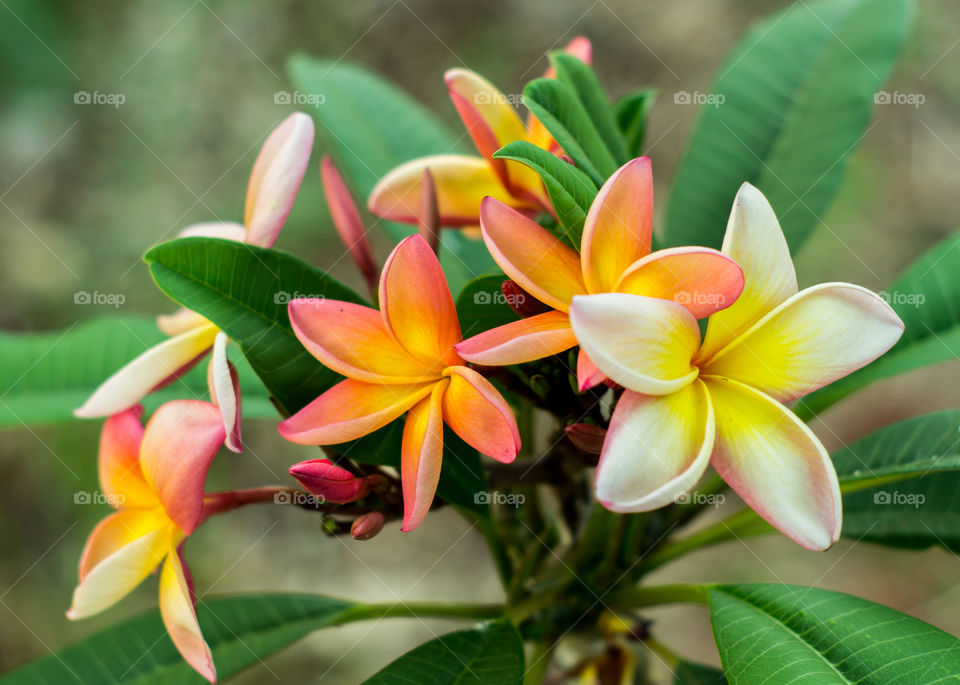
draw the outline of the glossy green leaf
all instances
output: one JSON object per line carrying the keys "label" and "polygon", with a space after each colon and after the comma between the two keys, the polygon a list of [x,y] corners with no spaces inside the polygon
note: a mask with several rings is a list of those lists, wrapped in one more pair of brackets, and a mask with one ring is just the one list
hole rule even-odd
{"label": "glossy green leaf", "polygon": [[607,95],[592,68],[576,57],[566,52],[554,52],[549,55],[550,61],[555,70],[557,79],[571,88],[579,99],[611,156],[621,165],[629,160],[627,147],[619,128]]}
{"label": "glossy green leaf", "polygon": [[615,172],[619,165],[610,153],[587,112],[574,91],[568,85],[554,79],[540,78],[530,82],[523,90],[524,103],[543,124],[562,148],[574,161],[578,167],[588,175],[598,188],[606,179]]}
{"label": "glossy green leaf", "polygon": [[960,553],[960,410],[937,412],[904,420],[881,429],[832,454],[842,484],[848,489],[851,481],[856,491],[845,493],[843,533],[846,537],[871,541],[900,547],[917,548],[939,545]]}
{"label": "glossy green leaf", "polygon": [[521,685],[524,675],[524,657],[522,640],[515,627],[508,620],[504,619],[473,628],[450,633],[427,642],[402,656],[363,683],[363,685],[399,685],[404,682],[423,685]]}
{"label": "glossy green leaf", "polygon": [[960,640],[924,622],[881,605],[845,594],[814,588],[774,584],[745,584],[709,587],[709,601],[714,635],[727,679],[733,685],[784,685],[796,683],[878,685],[916,685],[920,683],[953,682],[960,671]]}
{"label": "glossy green leaf", "polygon": [[882,295],[891,305],[905,324],[905,332],[898,342],[887,354],[868,366],[804,398],[797,408],[797,413],[806,419],[870,383],[933,364],[956,359],[960,354],[960,235],[956,232],[930,250],[906,270]]}
{"label": "glossy green leaf", "polygon": [[626,142],[629,157],[634,158],[642,154],[649,114],[657,95],[657,89],[647,88],[623,96],[614,106],[614,112],[619,129]]}
{"label": "glossy green leaf", "polygon": [[[142,685],[201,685],[207,682],[184,661],[167,635],[158,611],[151,611],[108,628],[77,644],[26,665],[0,678],[1,685],[48,685],[56,683],[83,683],[87,685],[106,685],[121,682]],[[211,649],[220,681],[254,664],[316,630],[368,617],[362,607],[342,600],[316,595],[277,594],[214,598],[198,602],[198,617],[204,636]]]}
{"label": "glossy green leaf", "polygon": [[509,306],[502,292],[501,286],[507,277],[502,274],[498,276],[488,276],[476,279],[467,285],[456,300],[456,307],[464,339],[517,320],[518,316]]}
{"label": "glossy green leaf", "polygon": [[684,660],[680,660],[673,668],[673,685],[726,685],[727,681],[722,671],[718,669],[708,666]]}
{"label": "glossy green leaf", "polygon": [[495,153],[494,157],[514,160],[529,167],[538,174],[544,184],[568,243],[578,249],[586,216],[598,190],[589,177],[578,169],[549,152],[526,141],[516,141],[506,145]]}
{"label": "glossy green leaf", "polygon": [[[738,187],[747,180],[764,192],[779,217],[791,249],[796,250],[819,222],[834,196],[845,171],[845,159],[865,135],[876,94],[892,68],[908,32],[912,7],[909,0],[819,0],[797,3],[754,26],[722,66],[690,140],[688,150],[676,173],[667,207],[665,241],[668,246],[695,244],[719,248]],[[691,100],[693,94],[680,92],[676,95]]]}
{"label": "glossy green leaf", "polygon": [[291,299],[299,297],[322,297],[362,304],[362,298],[341,283],[293,256],[277,251],[229,241],[207,238],[185,238],[162,244],[149,251],[145,258],[159,287],[175,301],[203,315],[219,326],[240,346],[253,369],[282,408],[289,414],[296,412],[341,379],[339,375],[328,369],[310,355],[292,332],[287,313],[287,305]]}
{"label": "glossy green leaf", "polygon": [[[4,361],[0,371],[0,427],[46,424],[76,420],[72,413],[110,375],[142,352],[165,339],[153,319],[145,317],[113,317],[105,316],[78,323],[62,331],[37,333],[0,332],[0,356]],[[244,360],[236,359],[243,395],[243,413],[246,418],[275,418],[276,414],[261,383]],[[177,398],[207,398],[206,365],[202,363],[178,381],[147,397],[144,402],[150,412],[162,402]]]}

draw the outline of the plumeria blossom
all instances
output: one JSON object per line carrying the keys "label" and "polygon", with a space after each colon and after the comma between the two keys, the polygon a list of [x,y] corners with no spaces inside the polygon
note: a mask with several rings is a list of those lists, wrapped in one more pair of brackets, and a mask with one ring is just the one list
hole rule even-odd
{"label": "plumeria blossom", "polygon": [[[524,363],[562,352],[578,344],[568,316],[572,298],[578,295],[618,292],[673,300],[684,305],[695,318],[705,317],[734,303],[743,286],[743,272],[733,259],[711,248],[697,247],[672,248],[651,252],[653,197],[653,185],[650,159],[642,156],[627,163],[607,180],[586,216],[579,254],[539,224],[491,197],[484,200],[480,214],[483,237],[491,255],[508,276],[534,298],[555,309],[481,333],[456,346],[457,352],[467,361],[490,366]],[[581,350],[578,362],[578,385],[582,391],[602,381],[604,377]]]}
{"label": "plumeria blossom", "polygon": [[177,400],[160,406],[143,429],[139,405],[107,418],[102,431],[99,458],[99,472],[102,491],[116,511],[101,521],[88,538],[79,566],[79,581],[67,616],[71,619],[85,618],[101,612],[121,600],[160,565],[160,610],[170,637],[187,662],[210,682],[217,680],[212,657],[197,621],[189,574],[182,557],[182,544],[204,519],[204,483],[210,465],[226,435],[218,408],[200,400]]}
{"label": "plumeria blossom", "polygon": [[392,252],[383,269],[379,286],[380,311],[361,305],[325,299],[297,299],[287,305],[293,330],[308,351],[326,366],[347,377],[279,426],[280,435],[295,443],[312,445],[344,443],[375,431],[406,413],[401,452],[401,475],[404,503],[403,531],[413,530],[425,517],[431,505],[441,470],[444,423],[476,450],[502,462],[513,461],[521,445],[513,412],[495,388],[477,372],[467,367],[453,347],[462,337],[451,293],[436,257],[424,239],[416,234],[402,241]]}
{"label": "plumeria blossom", "polygon": [[824,283],[798,292],[796,277],[786,242],[770,204],[757,189],[745,183],[735,200],[722,251],[742,265],[746,287],[734,305],[710,317],[702,344],[695,316],[674,302],[627,294],[604,294],[573,298],[570,316],[578,341],[603,373],[627,388],[617,404],[603,448],[595,483],[596,497],[609,509],[622,512],[646,511],[664,506],[695,486],[709,464],[761,516],[801,546],[813,550],[825,550],[839,538],[842,520],[841,498],[835,469],[825,449],[810,429],[785,404],[857,370],[887,351],[903,333],[903,323],[881,297],[859,286],[843,283]]}
{"label": "plumeria blossom", "polygon": [[[531,115],[525,125],[508,97],[486,79],[469,70],[458,68],[445,72],[445,79],[451,99],[480,155],[443,154],[414,159],[390,171],[373,189],[368,201],[370,212],[385,219],[416,224],[421,214],[421,188],[424,172],[429,169],[436,187],[436,195],[440,224],[444,226],[476,226],[482,198],[490,196],[527,213],[553,212],[549,198],[537,174],[528,167],[513,161],[493,158],[494,152],[510,142],[524,140],[557,153],[561,152],[555,141],[538,120]],[[564,49],[588,64],[591,58],[591,45],[588,39],[578,36]],[[552,67],[545,76],[554,78]]]}
{"label": "plumeria blossom", "polygon": [[[146,395],[167,384],[196,364],[212,349],[210,369],[228,437],[226,444],[233,451],[241,450],[238,388],[226,354],[228,337],[206,318],[190,310],[183,309],[172,315],[159,317],[158,325],[170,338],[143,353],[120,369],[99,386],[83,405],[74,412],[79,418],[93,418],[113,415],[134,406]],[[307,114],[294,113],[282,122],[267,138],[254,165],[247,191],[244,224],[229,222],[210,222],[189,226],[180,233],[181,237],[199,236],[232,240],[262,247],[272,246],[290,213],[308,163],[314,136],[314,124]]]}

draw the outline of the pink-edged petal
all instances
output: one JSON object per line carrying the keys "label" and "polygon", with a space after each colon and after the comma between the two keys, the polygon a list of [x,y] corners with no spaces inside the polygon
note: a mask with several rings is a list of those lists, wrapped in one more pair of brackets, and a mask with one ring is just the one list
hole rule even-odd
{"label": "pink-edged petal", "polygon": [[653,510],[675,502],[697,484],[709,464],[714,442],[715,428],[713,407],[703,382],[698,380],[678,391],[664,396],[651,396],[625,391],[618,401],[607,432],[595,480],[595,496],[608,509],[619,512],[637,512]]}
{"label": "pink-edged petal", "polygon": [[241,224],[234,222],[200,222],[202,223],[193,224],[183,229],[178,233],[178,237],[182,238],[195,237],[216,238],[238,242],[244,242],[246,238],[246,227]]}
{"label": "pink-edged petal", "polygon": [[211,324],[181,334],[149,349],[125,365],[100,385],[81,407],[73,412],[78,418],[93,418],[119,413],[137,404],[143,397],[193,366],[211,347],[218,331],[217,327]]}
{"label": "pink-edged petal", "polygon": [[172,314],[157,316],[157,322],[158,328],[166,335],[171,337],[206,326],[212,325],[210,321],[201,315],[191,310],[185,308],[181,308]]}
{"label": "pink-edged petal", "polygon": [[72,604],[66,616],[72,620],[82,619],[96,614],[110,607],[129,593],[156,568],[173,545],[174,526],[168,525],[151,530],[118,548],[112,553],[102,558],[87,571],[74,592]]}
{"label": "pink-edged petal", "polygon": [[226,433],[225,446],[232,451],[238,453],[242,451],[241,432],[241,399],[238,375],[234,366],[227,358],[226,349],[229,339],[225,333],[221,332],[216,337],[208,369],[208,385],[212,402],[219,408]]}
{"label": "pink-edged petal", "polygon": [[703,318],[732,305],[743,290],[744,280],[742,270],[732,259],[715,250],[702,247],[680,247],[660,250],[640,259],[628,268],[616,286],[616,290],[620,292],[672,300],[686,307],[697,318]]}
{"label": "pink-edged petal", "polygon": [[142,407],[136,406],[106,419],[101,433],[98,466],[100,483],[103,493],[108,496],[109,503],[117,509],[121,506],[142,508],[155,506],[159,504],[155,494],[142,473],[140,462],[140,448],[143,432],[141,421]]}
{"label": "pink-edged petal", "polygon": [[248,186],[245,210],[246,242],[263,247],[272,247],[292,208],[306,170],[312,149],[314,136],[314,125],[311,116],[297,112],[286,118],[267,138],[254,165]]}
{"label": "pink-edged petal", "polygon": [[[155,498],[153,508],[123,509],[106,517],[98,523],[87,539],[79,564],[79,581],[84,581],[89,573],[102,562],[128,545],[160,529],[170,529],[171,523]],[[123,501],[125,505],[130,503]]]}
{"label": "pink-edged petal", "polygon": [[278,428],[282,437],[294,443],[311,445],[334,444],[350,441],[372,432],[394,420],[430,393],[437,381],[412,385],[387,385],[371,384],[349,379],[337,384],[291,417],[281,422]]}
{"label": "pink-edged petal", "polygon": [[461,366],[454,366],[444,370],[450,382],[443,396],[443,419],[458,436],[481,453],[499,461],[507,463],[514,460],[521,446],[519,431],[511,408],[492,384],[474,370]]}
{"label": "pink-edged petal", "polygon": [[762,517],[792,540],[807,549],[818,551],[826,549],[839,539],[842,522],[841,497],[835,469],[824,447],[810,429],[787,408],[757,390],[733,380],[714,376],[703,376],[715,410],[717,434],[711,463],[723,479]]}
{"label": "pink-edged petal", "polygon": [[324,365],[341,374],[357,380],[373,383],[406,384],[424,382],[439,377],[443,365],[437,365],[436,369],[412,356],[388,331],[379,311],[360,305],[332,300],[310,299],[299,299],[289,302],[288,311],[293,330],[306,349]]}
{"label": "pink-edged petal", "polygon": [[571,322],[579,344],[598,368],[611,379],[628,389],[646,394],[661,395],[677,391],[692,382],[699,372],[691,362],[699,343],[699,329],[696,321],[686,308],[670,301],[625,294],[610,293],[575,297],[570,312]]}
{"label": "pink-edged petal", "polygon": [[589,357],[583,349],[578,352],[577,371],[578,391],[583,392],[594,387],[604,381],[606,377],[600,369],[591,361]]}
{"label": "pink-edged petal", "polygon": [[550,311],[494,328],[472,337],[454,347],[462,358],[473,363],[488,366],[499,366],[524,363],[558,354],[576,345],[576,340],[567,314],[557,311]]}
{"label": "pink-edged petal", "polygon": [[708,359],[777,306],[797,292],[797,279],[786,241],[772,208],[760,190],[745,182],[736,196],[723,241],[722,252],[739,264],[744,274],[744,287],[735,304],[710,317],[699,359]]}
{"label": "pink-edged petal", "polygon": [[503,94],[487,80],[472,71],[460,68],[446,71],[445,78],[451,99],[478,151],[491,167],[503,186],[516,196],[547,206],[549,205],[542,183],[534,170],[519,163],[493,158],[493,154],[508,143],[527,138],[527,131],[516,111]]}
{"label": "pink-edged petal", "polygon": [[401,475],[404,506],[403,532],[410,532],[422,522],[431,507],[440,475],[443,452],[443,422],[442,399],[449,382],[445,380],[435,384],[429,397],[422,400],[410,409],[404,425],[401,455]]}
{"label": "pink-edged petal", "polygon": [[484,240],[493,258],[509,277],[527,292],[542,302],[561,311],[567,312],[572,296],[587,293],[581,274],[580,260],[577,253],[536,222],[493,198],[485,198],[481,207],[480,216]]}
{"label": "pink-edged petal", "polygon": [[859,286],[842,283],[826,283],[806,289],[781,304],[702,366],[703,373],[727,377],[747,384],[782,402],[793,400],[847,375],[871,362],[893,346],[904,331],[904,324],[888,304],[878,295]]}
{"label": "pink-edged petal", "polygon": [[195,611],[194,603],[180,555],[176,550],[172,550],[167,556],[161,572],[159,605],[163,622],[172,641],[181,655],[199,674],[212,683],[216,683],[216,673],[211,652],[202,635]]}
{"label": "pink-edged petal", "polygon": [[379,301],[385,327],[409,353],[430,367],[439,360],[446,365],[459,363],[460,359],[452,347],[461,340],[459,321],[451,293],[436,255],[421,236],[413,235],[400,242],[385,262],[381,276],[379,291]]}
{"label": "pink-edged petal", "polygon": [[330,157],[325,155],[321,161],[321,173],[322,183],[331,218],[340,237],[365,280],[369,284],[376,284],[378,272],[373,256],[372,250],[360,213],[346,184]]}
{"label": "pink-edged petal", "polygon": [[626,269],[637,260],[649,254],[652,240],[653,186],[651,163],[648,157],[640,157],[625,164],[607,180],[592,204],[585,221],[580,254],[583,276],[588,291],[592,293],[612,292]]}
{"label": "pink-edged petal", "polygon": [[422,185],[425,170],[429,169],[435,184],[440,223],[444,226],[471,226],[477,223],[483,197],[490,196],[520,208],[533,209],[533,204],[513,198],[504,187],[483,158],[473,156],[446,154],[414,159],[393,169],[376,184],[368,200],[368,209],[375,215],[388,220],[414,224],[418,223],[421,211]]}
{"label": "pink-edged petal", "polygon": [[141,464],[147,480],[156,491],[168,515],[186,535],[190,535],[202,520],[204,486],[208,470],[226,436],[220,410],[213,404],[198,400],[174,400],[163,405],[155,411],[146,426],[141,447]]}

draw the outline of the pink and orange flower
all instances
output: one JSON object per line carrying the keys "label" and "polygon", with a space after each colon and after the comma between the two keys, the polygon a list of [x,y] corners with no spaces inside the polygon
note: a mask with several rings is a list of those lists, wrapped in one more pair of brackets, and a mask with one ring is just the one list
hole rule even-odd
{"label": "pink and orange flower", "polygon": [[[682,303],[694,318],[704,317],[733,304],[743,288],[743,273],[732,257],[706,247],[671,248],[652,252],[653,184],[650,159],[643,157],[628,162],[610,177],[599,192],[586,217],[579,254],[538,223],[493,198],[485,198],[481,210],[482,235],[491,254],[510,279],[552,310],[481,333],[455,346],[459,354],[470,362],[490,366],[519,364],[557,354],[578,344],[568,316],[572,299],[579,295],[616,292],[666,299]],[[577,369],[578,385],[582,391],[600,382],[604,378],[581,348]]]}
{"label": "pink and orange flower", "polygon": [[854,284],[824,283],[799,292],[789,250],[772,208],[757,189],[745,183],[736,197],[723,245],[723,253],[741,265],[746,280],[743,292],[732,306],[711,316],[702,343],[696,319],[689,309],[667,300],[622,293],[574,296],[569,316],[578,342],[603,373],[627,389],[618,401],[604,443],[595,481],[596,496],[607,508],[620,512],[646,511],[668,505],[697,484],[709,464],[761,516],[801,546],[813,550],[825,550],[839,538],[842,522],[841,496],[835,470],[828,453],[812,431],[785,404],[853,372],[886,352],[902,335],[904,324],[880,296]]}
{"label": "pink and orange flower", "polygon": [[360,305],[326,299],[299,299],[289,303],[289,317],[296,335],[311,354],[329,368],[348,377],[278,426],[282,437],[299,444],[323,445],[347,442],[377,430],[406,413],[401,450],[401,475],[404,503],[403,531],[411,531],[422,522],[431,506],[439,478],[442,460],[444,423],[476,450],[502,462],[513,461],[520,448],[518,428],[510,407],[492,384],[466,365],[453,346],[462,339],[454,303],[438,260],[424,239],[416,234],[401,242],[390,255],[382,271],[379,288],[380,311]]}

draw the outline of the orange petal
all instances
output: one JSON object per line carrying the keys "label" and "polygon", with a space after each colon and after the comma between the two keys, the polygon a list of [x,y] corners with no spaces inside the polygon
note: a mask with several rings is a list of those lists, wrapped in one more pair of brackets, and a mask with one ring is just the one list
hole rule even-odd
{"label": "orange petal", "polygon": [[653,186],[651,164],[648,157],[640,157],[625,164],[607,180],[592,204],[585,221],[581,245],[581,257],[583,276],[587,289],[592,293],[613,292],[624,271],[637,260],[649,254],[652,236]]}
{"label": "orange petal", "polygon": [[524,319],[509,323],[476,335],[456,345],[457,352],[464,359],[473,363],[489,366],[499,366],[524,363],[554,355],[576,346],[576,340],[567,314],[557,311],[550,311]]}
{"label": "orange petal", "polygon": [[417,383],[439,378],[441,365],[434,373],[427,364],[416,359],[390,335],[379,311],[360,305],[333,300],[315,299],[295,299],[288,304],[288,311],[291,325],[298,338],[308,351],[323,364],[336,372],[356,380],[373,383],[391,383],[406,384]]}
{"label": "orange petal", "polygon": [[584,350],[580,349],[578,354],[577,369],[578,391],[583,392],[603,382],[606,378],[602,371],[592,362]]}
{"label": "orange petal", "polygon": [[124,507],[151,507],[159,504],[154,491],[144,478],[140,463],[140,446],[143,434],[143,427],[140,420],[143,408],[138,406],[107,418],[101,433],[99,456],[99,477],[102,490],[108,497],[110,504],[116,508]]}
{"label": "orange petal", "polygon": [[451,381],[443,396],[443,418],[459,437],[480,452],[506,464],[514,460],[521,446],[519,432],[514,415],[509,406],[493,385],[477,372],[464,366],[453,366],[445,370]]}
{"label": "orange petal", "polygon": [[442,398],[449,382],[445,380],[434,385],[429,398],[423,399],[411,408],[405,421],[402,440],[401,473],[404,507],[404,518],[401,530],[405,532],[412,531],[423,521],[431,506],[439,479],[443,453],[443,421]]}
{"label": "orange petal", "polygon": [[242,414],[239,381],[236,369],[227,357],[226,350],[229,339],[225,333],[219,332],[216,338],[208,367],[208,386],[211,400],[220,411],[226,433],[225,445],[232,451],[238,453],[242,451],[241,432]]}
{"label": "orange petal", "polygon": [[469,226],[477,224],[482,198],[491,196],[517,207],[531,209],[533,204],[514,199],[504,187],[483,158],[471,156],[446,154],[416,159],[394,168],[376,184],[368,200],[368,208],[375,215],[389,220],[413,224],[418,223],[421,211],[423,172],[429,168],[435,184],[440,223],[444,226]]}
{"label": "orange petal", "polygon": [[191,310],[185,308],[181,308],[172,314],[157,316],[157,322],[158,328],[165,334],[172,337],[207,325],[212,325],[210,321],[201,315]]}
{"label": "orange petal", "polygon": [[460,327],[454,303],[442,269],[437,258],[425,240],[420,235],[413,235],[400,242],[388,258],[382,270],[379,292],[380,306],[386,328],[408,352],[430,367],[440,360],[446,365],[457,364],[460,360],[452,346],[461,341]]}
{"label": "orange petal", "polygon": [[87,539],[79,564],[79,578],[81,583],[93,569],[107,558],[133,542],[157,530],[170,527],[170,523],[158,500],[154,499],[154,507],[150,508],[122,510],[109,515],[99,522]]}
{"label": "orange petal", "polygon": [[334,386],[294,415],[280,423],[278,428],[281,435],[291,442],[310,445],[335,444],[350,441],[372,432],[394,420],[430,393],[436,381],[412,385],[385,385],[365,383],[348,379]]}
{"label": "orange petal", "polygon": [[202,520],[204,486],[209,466],[226,437],[222,416],[218,408],[211,403],[198,400],[174,400],[159,407],[147,423],[140,451],[142,468],[147,480],[156,491],[169,517],[189,536]]}
{"label": "orange petal", "polygon": [[193,600],[179,554],[176,550],[170,550],[162,569],[160,583],[160,609],[163,622],[172,641],[185,660],[201,675],[212,683],[216,683],[216,673],[211,652],[202,635],[197,619]]}
{"label": "orange petal", "polygon": [[577,253],[537,223],[495,199],[485,198],[481,207],[480,216],[484,240],[493,258],[511,279],[536,298],[554,308],[564,312],[568,311],[572,296],[587,293],[582,279],[580,261]]}
{"label": "orange petal", "polygon": [[311,116],[297,112],[289,116],[268,136],[254,165],[248,186],[244,222],[247,228],[246,242],[263,247],[272,247],[290,212],[305,173],[312,149],[314,136],[314,125]]}
{"label": "orange petal", "polygon": [[660,250],[640,259],[628,268],[616,286],[616,290],[620,292],[671,300],[686,307],[697,318],[703,318],[732,305],[743,289],[744,281],[742,270],[732,259],[713,249],[702,247],[679,247]]}

